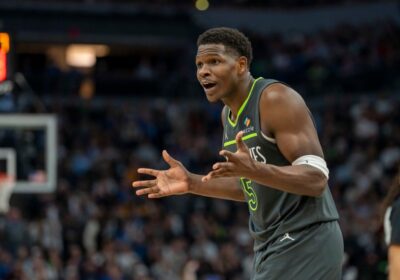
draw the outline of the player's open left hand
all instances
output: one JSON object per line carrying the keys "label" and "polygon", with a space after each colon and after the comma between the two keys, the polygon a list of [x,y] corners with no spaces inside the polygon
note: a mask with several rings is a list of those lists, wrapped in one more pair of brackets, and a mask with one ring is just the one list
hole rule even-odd
{"label": "player's open left hand", "polygon": [[142,188],[136,191],[136,195],[146,195],[150,198],[158,198],[173,195],[184,194],[188,192],[189,188],[189,179],[188,172],[182,164],[182,163],[178,161],[173,158],[164,150],[162,153],[163,159],[169,164],[170,168],[167,170],[159,170],[144,168],[139,168],[138,173],[150,175],[156,178],[149,180],[136,181],[131,184],[135,188]]}
{"label": "player's open left hand", "polygon": [[246,175],[250,172],[255,169],[255,161],[251,158],[249,150],[247,146],[243,141],[243,133],[241,130],[235,137],[237,149],[235,153],[230,152],[226,150],[222,150],[219,154],[225,158],[227,162],[218,162],[213,165],[213,170],[208,173],[207,175],[202,178],[202,181],[205,182],[213,178],[224,177],[247,177]]}

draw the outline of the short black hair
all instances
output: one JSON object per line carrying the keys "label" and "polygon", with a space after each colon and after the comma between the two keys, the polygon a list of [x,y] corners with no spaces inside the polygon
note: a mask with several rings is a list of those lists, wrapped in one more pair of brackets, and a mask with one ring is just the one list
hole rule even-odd
{"label": "short black hair", "polygon": [[207,30],[203,33],[199,35],[197,42],[197,48],[201,45],[210,44],[221,44],[223,45],[232,51],[237,55],[246,57],[248,61],[249,68],[253,57],[252,52],[252,48],[250,40],[241,32],[237,29],[225,27],[218,27],[216,28],[212,28]]}

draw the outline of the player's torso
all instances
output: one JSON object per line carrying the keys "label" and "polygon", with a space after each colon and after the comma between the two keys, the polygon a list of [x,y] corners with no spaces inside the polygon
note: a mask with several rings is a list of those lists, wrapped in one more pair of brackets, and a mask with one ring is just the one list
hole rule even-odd
{"label": "player's torso", "polygon": [[[261,185],[246,178],[240,178],[241,183],[246,200],[248,204],[250,215],[250,230],[254,238],[262,243],[280,233],[296,228],[300,228],[321,218],[314,216],[320,214],[315,212],[325,198],[318,199],[286,193],[268,186]],[[275,140],[268,137],[262,133],[259,116],[259,98],[264,88],[277,81],[273,80],[257,79],[253,86],[248,98],[241,107],[235,122],[231,121],[229,109],[225,108],[225,115],[223,139],[223,148],[232,152],[236,151],[235,135],[240,131],[244,131],[243,140],[249,149],[251,157],[255,160],[259,162],[282,166],[290,165],[289,161],[283,156],[275,142]],[[333,203],[333,208],[329,205],[325,205],[326,209],[321,211],[329,212],[327,216],[337,216],[336,210]],[[308,220],[309,215],[314,215]]]}
{"label": "player's torso", "polygon": [[[260,127],[259,112],[259,96],[263,88],[276,81],[271,80],[265,86],[265,80],[257,79],[248,98],[243,105],[239,114],[235,122],[230,121],[230,112],[226,107],[226,120],[224,125],[223,148],[232,152],[235,152],[237,148],[236,146],[235,137],[238,132],[243,131],[243,140],[249,149],[250,154],[253,159],[259,162],[272,164],[280,166],[288,165],[289,163],[279,150],[273,139],[268,139],[262,132]],[[274,215],[271,206],[275,205],[277,200],[281,199],[283,192],[277,190],[251,181],[246,178],[241,178],[241,183],[248,205],[250,213],[254,222],[259,226],[265,228],[267,222],[266,215]],[[278,218],[279,214],[277,211],[275,214]]]}

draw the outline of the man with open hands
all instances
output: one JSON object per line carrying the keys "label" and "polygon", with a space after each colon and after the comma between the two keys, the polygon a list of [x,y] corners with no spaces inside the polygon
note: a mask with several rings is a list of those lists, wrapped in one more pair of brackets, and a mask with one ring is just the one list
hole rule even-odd
{"label": "man with open hands", "polygon": [[164,170],[157,170],[146,168],[139,168],[138,173],[154,176],[154,179],[133,182],[137,195],[147,195],[149,199],[190,193],[203,196],[247,202],[249,210],[249,229],[254,241],[254,258],[252,279],[340,279],[343,254],[343,239],[338,223],[338,214],[327,183],[329,172],[311,115],[304,101],[298,93],[283,83],[271,79],[253,78],[249,70],[252,58],[251,42],[240,32],[230,28],[212,28],[200,35],[197,43],[198,49],[196,57],[197,77],[204,90],[207,99],[211,102],[221,101],[225,104],[221,116],[224,129],[221,156],[227,160],[213,164],[211,171],[205,175],[192,174],[178,161],[163,150],[162,155],[171,168]]}

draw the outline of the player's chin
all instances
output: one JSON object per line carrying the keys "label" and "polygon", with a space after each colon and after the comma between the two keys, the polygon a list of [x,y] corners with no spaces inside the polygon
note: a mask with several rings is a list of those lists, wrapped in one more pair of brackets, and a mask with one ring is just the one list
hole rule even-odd
{"label": "player's chin", "polygon": [[209,102],[211,103],[215,103],[219,101],[219,98],[215,96],[210,96],[206,95],[206,97],[208,101]]}
{"label": "player's chin", "polygon": [[215,93],[210,94],[210,93],[205,92],[206,97],[209,102],[212,103],[218,102],[220,99],[220,95]]}

